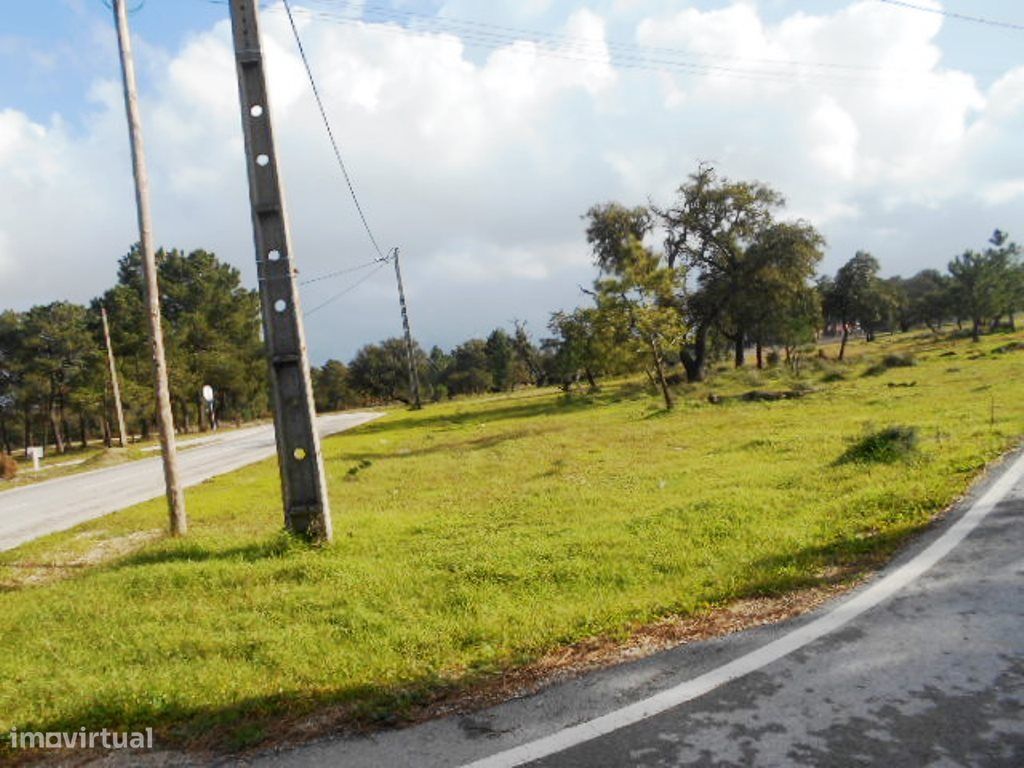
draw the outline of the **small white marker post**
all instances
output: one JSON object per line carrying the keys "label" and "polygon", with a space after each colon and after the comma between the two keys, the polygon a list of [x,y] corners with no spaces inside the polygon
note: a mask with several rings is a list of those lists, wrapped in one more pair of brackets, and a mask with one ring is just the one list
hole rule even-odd
{"label": "small white marker post", "polygon": [[44,448],[41,446],[29,446],[26,450],[27,456],[32,459],[33,465],[33,471],[38,472],[40,469],[40,460],[44,455]]}
{"label": "small white marker post", "polygon": [[211,429],[215,431],[217,430],[217,424],[214,406],[214,392],[212,387],[208,384],[203,386],[202,391],[202,396],[208,406],[210,419]]}

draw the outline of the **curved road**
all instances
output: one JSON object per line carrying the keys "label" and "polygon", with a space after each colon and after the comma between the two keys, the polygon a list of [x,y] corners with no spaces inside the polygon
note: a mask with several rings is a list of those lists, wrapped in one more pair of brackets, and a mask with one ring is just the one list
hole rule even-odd
{"label": "curved road", "polygon": [[402,730],[327,739],[310,745],[258,755],[252,763],[271,766],[430,766],[600,768],[683,766],[885,766],[1024,766],[1024,454],[998,469],[949,515],[919,538],[870,582],[846,596],[798,619],[672,650],[578,678],[481,712],[445,718]]}
{"label": "curved road", "polygon": [[[0,492],[0,552],[45,534],[67,529],[80,523],[164,495],[163,468],[159,455],[98,470],[76,474]],[[179,469],[183,486],[188,487],[274,455],[276,451],[273,425],[266,425],[227,431],[179,443]],[[338,413],[318,417],[318,427],[322,437],[355,427],[379,416],[375,413]]]}

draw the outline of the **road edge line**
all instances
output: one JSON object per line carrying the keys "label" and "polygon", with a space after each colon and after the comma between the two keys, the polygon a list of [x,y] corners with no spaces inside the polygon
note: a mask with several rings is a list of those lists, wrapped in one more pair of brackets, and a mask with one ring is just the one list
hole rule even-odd
{"label": "road edge line", "polygon": [[1002,472],[996,481],[940,536],[916,556],[817,618],[760,647],[710,671],[634,703],[554,733],[465,764],[462,768],[513,768],[566,750],[634,724],[704,695],[730,682],[760,669],[837,630],[916,580],[958,546],[997,505],[1024,474],[1024,453],[1020,453]]}

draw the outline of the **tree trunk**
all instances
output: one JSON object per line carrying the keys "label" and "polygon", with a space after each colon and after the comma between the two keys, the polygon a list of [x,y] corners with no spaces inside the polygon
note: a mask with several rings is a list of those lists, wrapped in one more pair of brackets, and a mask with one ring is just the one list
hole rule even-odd
{"label": "tree trunk", "polygon": [[664,367],[660,350],[655,340],[650,337],[649,342],[654,360],[657,377],[663,396],[667,410],[672,410],[674,406],[674,401],[664,371]]}
{"label": "tree trunk", "polygon": [[707,338],[710,329],[708,325],[699,325],[697,330],[692,353],[685,349],[680,350],[680,359],[684,367],[689,382],[699,382],[704,380],[706,374]]}
{"label": "tree trunk", "polygon": [[88,441],[87,421],[83,413],[79,411],[80,444],[83,449],[87,447]]}
{"label": "tree trunk", "polygon": [[764,366],[763,352],[763,348],[761,342],[757,341],[755,347],[756,345],[756,362],[758,370],[762,370]]}
{"label": "tree trunk", "polygon": [[845,323],[843,329],[840,348],[838,358],[839,361],[843,361],[849,332],[848,327]]}
{"label": "tree trunk", "polygon": [[972,326],[972,341],[978,342],[980,338],[980,329],[982,322],[981,318],[974,318]]}
{"label": "tree trunk", "polygon": [[64,440],[61,431],[60,419],[53,399],[51,398],[48,410],[48,419],[50,427],[53,432],[53,438],[55,450],[59,455],[65,452]]}
{"label": "tree trunk", "polygon": [[745,362],[744,335],[742,332],[738,332],[734,340],[734,364],[735,368],[743,367]]}
{"label": "tree trunk", "polygon": [[23,410],[23,436],[24,448],[26,452],[28,448],[32,443],[32,424],[30,410],[29,406],[26,404]]}
{"label": "tree trunk", "polygon": [[589,385],[591,391],[595,391],[599,389],[599,388],[594,375],[591,369],[587,365],[584,368],[584,373]]}
{"label": "tree trunk", "polygon": [[9,437],[6,424],[6,419],[2,411],[0,411],[0,450],[9,454],[11,453],[11,446],[9,441]]}
{"label": "tree trunk", "polygon": [[[106,413],[104,412],[101,417],[101,426],[103,441],[105,448],[110,449],[112,446],[113,441],[110,427],[110,423]],[[124,445],[128,445],[126,441]]]}

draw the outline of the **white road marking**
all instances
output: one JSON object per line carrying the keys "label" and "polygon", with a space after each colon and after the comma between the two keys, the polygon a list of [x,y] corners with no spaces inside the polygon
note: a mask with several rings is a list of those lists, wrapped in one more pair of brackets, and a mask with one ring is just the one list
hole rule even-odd
{"label": "white road marking", "polygon": [[690,680],[630,705],[547,736],[467,764],[464,768],[511,768],[555,754],[641,721],[704,695],[723,685],[764,667],[835,631],[913,582],[953,550],[998,504],[1024,474],[1024,454],[1021,454],[984,495],[973,503],[960,519],[921,553],[889,574],[813,621],[741,657]]}

